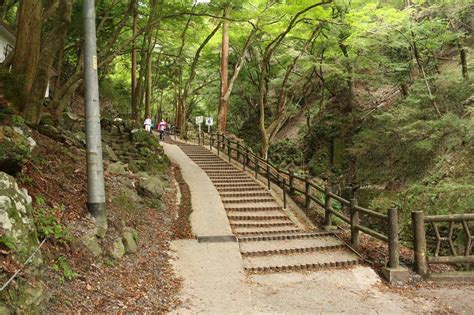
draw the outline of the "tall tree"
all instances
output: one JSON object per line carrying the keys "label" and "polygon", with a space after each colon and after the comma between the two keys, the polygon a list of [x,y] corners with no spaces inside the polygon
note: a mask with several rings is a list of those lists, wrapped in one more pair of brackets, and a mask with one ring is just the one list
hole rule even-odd
{"label": "tall tree", "polygon": [[223,10],[222,38],[221,47],[220,74],[220,94],[218,112],[218,130],[222,132],[226,132],[226,125],[228,106],[228,100],[224,98],[225,95],[228,89],[228,68],[229,46],[229,23],[228,19],[229,15],[230,7],[227,5]]}
{"label": "tall tree", "polygon": [[22,101],[19,109],[23,112],[26,108],[26,101],[33,85],[36,75],[40,58],[41,46],[41,34],[43,23],[43,0],[25,0],[20,2],[18,13],[17,29],[17,33],[14,56],[13,65],[15,72],[23,77],[22,83],[21,94]]}

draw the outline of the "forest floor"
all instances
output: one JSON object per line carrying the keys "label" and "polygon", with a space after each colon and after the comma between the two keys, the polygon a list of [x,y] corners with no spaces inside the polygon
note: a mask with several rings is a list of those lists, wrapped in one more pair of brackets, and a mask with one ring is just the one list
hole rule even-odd
{"label": "forest floor", "polygon": [[[139,234],[138,249],[136,253],[124,255],[119,261],[104,256],[99,259],[93,257],[78,241],[93,225],[92,218],[88,215],[85,205],[86,188],[85,151],[72,146],[68,146],[57,142],[34,131],[34,137],[38,144],[38,153],[26,166],[21,176],[21,185],[28,188],[31,195],[44,198],[48,207],[58,209],[56,215],[62,226],[66,227],[73,241],[64,243],[53,240],[46,242],[42,252],[46,267],[42,276],[48,300],[41,306],[44,313],[75,313],[130,312],[135,313],[166,312],[179,304],[178,293],[183,283],[172,269],[170,250],[170,242],[174,239],[191,237],[188,219],[191,210],[189,194],[189,190],[183,181],[179,167],[172,164],[167,171],[168,185],[160,203],[153,205],[151,200],[136,194],[137,176],[131,173],[122,175],[105,172],[108,220],[108,231],[101,244],[107,248],[126,226],[135,229]],[[72,270],[66,275],[67,269],[58,268],[60,257],[64,257]]]}

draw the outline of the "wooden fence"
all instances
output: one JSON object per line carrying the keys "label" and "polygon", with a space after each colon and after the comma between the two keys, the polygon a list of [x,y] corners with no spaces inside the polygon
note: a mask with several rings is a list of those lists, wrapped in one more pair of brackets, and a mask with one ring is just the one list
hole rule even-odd
{"label": "wooden fence", "polygon": [[[329,186],[323,187],[312,181],[310,177],[298,175],[290,171],[280,169],[251,151],[251,149],[240,142],[229,138],[219,133],[208,134],[203,132],[198,136],[198,143],[203,146],[208,145],[210,149],[216,148],[218,156],[224,151],[229,161],[234,160],[242,165],[242,170],[251,170],[256,178],[261,177],[266,181],[269,191],[272,182],[282,189],[282,197],[285,209],[287,205],[287,197],[298,193],[304,196],[304,204],[307,209],[313,202],[323,208],[325,213],[324,224],[326,229],[330,229],[332,225],[332,218],[335,216],[350,225],[352,247],[357,250],[360,246],[359,241],[360,231],[389,244],[389,255],[388,268],[399,269],[399,236],[398,213],[396,208],[388,209],[388,213],[384,214],[359,206],[356,199],[347,200],[332,192]],[[361,214],[379,220],[387,229],[385,235],[363,224],[360,218]],[[348,209],[349,216],[342,211],[335,209],[334,205],[339,203],[339,209]]]}
{"label": "wooden fence", "polygon": [[[350,226],[351,240],[352,247],[357,250],[360,246],[359,241],[360,231],[388,244],[389,256],[387,267],[391,270],[399,270],[399,229],[398,212],[397,208],[391,208],[384,214],[359,206],[356,199],[348,200],[332,192],[329,184],[324,187],[314,182],[310,177],[298,175],[291,171],[280,169],[256,154],[247,146],[220,133],[207,134],[203,132],[198,135],[198,145],[209,145],[210,149],[215,148],[218,155],[225,151],[230,163],[232,159],[240,164],[243,170],[251,170],[256,178],[261,177],[266,181],[269,191],[272,183],[280,187],[285,209],[287,205],[287,197],[301,194],[306,210],[314,202],[324,210],[324,227],[331,230],[333,215]],[[415,270],[422,276],[443,279],[443,275],[434,275],[429,272],[429,264],[474,264],[474,233],[471,232],[470,227],[474,221],[474,213],[466,214],[430,216],[424,216],[423,212],[417,211],[412,213]],[[460,223],[464,231],[465,246],[462,256],[457,253],[453,241],[453,226]],[[373,229],[362,222],[361,215],[378,220],[386,229],[385,234]],[[436,242],[435,248],[428,250],[426,239],[426,224],[432,225]],[[456,272],[448,274],[445,278],[466,279],[474,279],[474,272]],[[451,251],[451,255],[440,256],[439,253],[442,242],[447,242]],[[438,226],[440,222],[448,225],[448,236],[441,236]],[[433,256],[428,254],[434,252]]]}
{"label": "wooden fence", "polygon": [[[459,272],[443,274],[434,274],[429,272],[429,265],[434,264],[474,264],[474,254],[473,250],[474,244],[474,233],[470,231],[474,221],[474,213],[447,215],[439,215],[425,216],[422,211],[414,211],[412,215],[414,241],[415,263],[415,269],[420,275],[435,278],[451,278],[474,279],[474,273],[470,272]],[[455,238],[460,237],[459,233],[454,234],[456,225],[461,226],[463,233],[464,245],[461,253],[456,249],[455,242]],[[427,234],[436,240],[430,249],[427,245]],[[439,254],[443,243],[446,243],[449,250],[444,252],[444,256]],[[441,225],[447,226],[447,231],[446,235],[442,236],[440,230]],[[426,225],[431,225],[432,229],[431,233],[427,233]]]}

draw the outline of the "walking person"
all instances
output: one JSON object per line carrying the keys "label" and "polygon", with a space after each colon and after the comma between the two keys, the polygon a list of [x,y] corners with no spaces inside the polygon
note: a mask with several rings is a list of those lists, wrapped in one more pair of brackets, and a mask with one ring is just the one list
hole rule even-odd
{"label": "walking person", "polygon": [[144,127],[146,131],[151,133],[151,129],[152,121],[150,117],[151,116],[147,116],[147,117],[144,122]]}
{"label": "walking person", "polygon": [[160,134],[160,140],[164,140],[165,132],[167,128],[167,124],[165,120],[163,119],[162,119],[158,126],[158,127]]}

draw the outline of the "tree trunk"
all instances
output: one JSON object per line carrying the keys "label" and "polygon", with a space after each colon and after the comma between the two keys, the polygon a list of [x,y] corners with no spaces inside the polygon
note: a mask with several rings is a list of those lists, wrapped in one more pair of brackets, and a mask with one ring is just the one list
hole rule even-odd
{"label": "tree trunk", "polygon": [[269,145],[269,141],[267,133],[265,126],[265,86],[266,68],[267,60],[264,59],[260,65],[259,86],[259,97],[258,101],[259,109],[259,127],[261,134],[261,147],[260,151],[262,158],[266,159],[268,154]]}
{"label": "tree trunk", "polygon": [[[145,115],[146,117],[150,116],[151,112],[151,104],[152,82],[152,57],[153,49],[148,48],[148,51],[146,59],[147,59],[146,64],[146,76],[145,81],[146,85],[145,98]],[[150,45],[151,47],[151,35],[149,38]]]}
{"label": "tree trunk", "polygon": [[467,61],[467,51],[466,47],[463,46],[459,40],[458,43],[458,47],[460,55],[460,58],[462,70],[462,75],[464,80],[467,81],[469,80],[469,75]]}
{"label": "tree trunk", "polygon": [[51,30],[46,36],[43,42],[38,67],[31,90],[26,103],[27,105],[25,109],[25,118],[29,121],[36,124],[40,122],[45,94],[50,80],[52,67],[58,52],[64,49],[64,43],[71,20],[72,9],[74,0],[61,0],[52,21],[54,23]]}
{"label": "tree trunk", "polygon": [[133,13],[132,30],[132,42],[131,65],[131,93],[132,91],[131,100],[131,118],[133,119],[138,116],[136,113],[137,110],[136,105],[136,98],[137,76],[137,55],[136,42],[137,20],[137,12],[136,5],[134,5]]}
{"label": "tree trunk", "polygon": [[229,7],[224,8],[224,18],[222,30],[221,59],[220,68],[220,77],[221,81],[220,92],[220,98],[218,110],[218,130],[222,132],[226,132],[226,121],[228,106],[228,101],[224,97],[228,89],[228,66],[229,44],[229,22],[226,18],[228,17]]}
{"label": "tree trunk", "polygon": [[40,57],[42,22],[43,0],[25,0],[20,2],[18,17],[18,23],[14,57],[13,62],[13,67],[16,73],[22,76],[23,85],[21,91],[21,96],[22,101],[19,110],[24,111],[26,107],[26,102],[30,93],[36,74]]}

